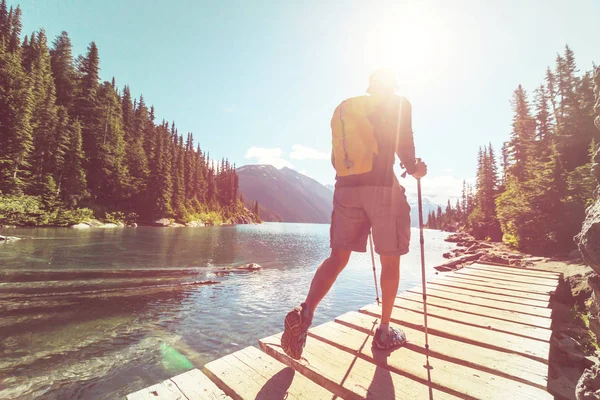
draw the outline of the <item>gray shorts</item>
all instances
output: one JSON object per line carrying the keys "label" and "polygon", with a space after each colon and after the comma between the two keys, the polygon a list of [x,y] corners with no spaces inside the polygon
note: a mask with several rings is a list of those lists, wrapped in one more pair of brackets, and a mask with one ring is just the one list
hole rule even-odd
{"label": "gray shorts", "polygon": [[375,252],[381,255],[392,256],[399,256],[408,253],[410,238],[410,208],[405,195],[405,189],[396,181],[392,187],[369,186],[349,187],[336,188],[334,194],[334,206],[330,231],[330,245],[331,249],[366,252],[369,231],[372,227]]}

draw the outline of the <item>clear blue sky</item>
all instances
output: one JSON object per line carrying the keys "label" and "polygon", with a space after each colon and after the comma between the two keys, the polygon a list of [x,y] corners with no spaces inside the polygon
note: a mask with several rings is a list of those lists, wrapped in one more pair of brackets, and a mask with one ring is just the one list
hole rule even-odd
{"label": "clear blue sky", "polygon": [[[158,119],[175,120],[181,134],[191,130],[202,147],[218,158],[225,156],[239,165],[269,161],[277,166],[290,165],[324,183],[332,183],[335,175],[326,156],[330,150],[330,116],[336,105],[346,97],[363,94],[370,70],[386,64],[397,69],[402,86],[401,93],[411,99],[417,154],[428,163],[430,174],[424,185],[426,193],[440,201],[458,192],[462,179],[473,177],[478,146],[491,142],[498,151],[510,132],[511,112],[509,99],[519,83],[530,92],[541,83],[547,66],[553,65],[557,52],[562,52],[566,42],[573,48],[580,70],[591,69],[593,61],[600,62],[597,30],[600,13],[600,2],[595,0],[413,1],[207,1],[175,0],[170,2],[105,0],[22,0],[24,33],[44,27],[51,40],[64,29],[70,33],[75,54],[83,53],[92,39],[99,47],[102,79],[109,80],[115,75],[118,87],[129,84],[134,96],[144,95],[147,104],[155,105]],[[414,182],[407,181],[411,193]]]}

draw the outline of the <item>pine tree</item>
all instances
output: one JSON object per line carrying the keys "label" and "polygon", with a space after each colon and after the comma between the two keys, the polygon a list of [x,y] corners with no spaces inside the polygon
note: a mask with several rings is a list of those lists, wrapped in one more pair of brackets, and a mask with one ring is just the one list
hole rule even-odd
{"label": "pine tree", "polygon": [[520,84],[514,93],[513,102],[514,115],[513,120],[511,138],[506,149],[511,161],[510,172],[515,178],[521,181],[526,179],[527,164],[529,160],[535,136],[535,120],[532,118],[526,92]]}
{"label": "pine tree", "polygon": [[53,42],[53,49],[50,50],[52,71],[56,89],[56,104],[66,107],[69,111],[71,109],[75,93],[75,81],[76,77],[73,60],[71,42],[67,32],[63,31]]}
{"label": "pine tree", "polygon": [[[31,160],[33,178],[32,189],[33,194],[51,193],[51,189],[45,186],[46,182],[55,187],[57,170],[59,143],[58,144],[59,135],[57,131],[58,121],[54,80],[52,74],[50,59],[45,32],[41,30],[37,35],[34,46],[31,50],[34,55],[31,71],[32,91],[32,116],[30,122],[32,128],[33,142],[34,146]],[[47,179],[44,175],[53,175],[53,180]]]}
{"label": "pine tree", "polygon": [[[20,36],[22,29],[21,16],[22,14],[20,6],[18,5],[12,14],[12,18],[10,18],[11,26],[11,33],[8,50],[12,53],[17,53],[20,49],[20,42],[21,44]],[[11,9],[12,12],[12,6]]]}
{"label": "pine tree", "polygon": [[2,0],[0,3],[0,47],[4,47],[5,49],[8,47],[11,27],[9,20],[8,8],[7,10],[6,0]]}
{"label": "pine tree", "polygon": [[77,206],[79,202],[88,195],[86,176],[83,166],[84,158],[82,143],[82,130],[80,122],[76,120],[69,124],[68,135],[69,143],[64,158],[64,168],[62,168],[62,173],[60,182],[60,189],[61,197],[66,205],[73,208]]}
{"label": "pine tree", "polygon": [[150,123],[147,109],[142,96],[134,112],[131,101],[129,89],[126,85],[127,89],[123,91],[122,108],[123,122],[125,130],[125,162],[130,178],[128,185],[128,196],[131,197],[134,204],[142,201],[141,196],[145,193],[147,182],[150,172],[146,155],[144,150],[143,143],[146,130],[146,125]]}
{"label": "pine tree", "polygon": [[180,136],[178,142],[176,136],[173,145],[173,155],[174,166],[172,175],[173,179],[173,198],[172,202],[174,215],[178,219],[183,219],[187,214],[185,206],[185,192],[184,169],[184,159],[183,136]]}
{"label": "pine tree", "polygon": [[21,67],[19,52],[15,53],[8,52],[6,47],[0,43],[0,122],[0,171],[0,190],[9,193],[21,193],[27,182],[27,167],[29,167],[29,156],[33,148],[33,140],[30,122],[32,109],[31,102],[31,90],[28,77]]}
{"label": "pine tree", "polygon": [[[117,94],[110,83],[106,82],[97,89],[98,118],[100,123],[95,130],[90,130],[88,139],[94,150],[91,155],[87,154],[89,158],[88,168],[86,170],[91,195],[101,204],[108,205],[114,205],[126,196],[124,190],[129,179],[125,158],[125,147],[121,113],[121,105]],[[85,135],[83,140],[85,152]]]}
{"label": "pine tree", "polygon": [[155,173],[156,184],[154,208],[154,215],[159,218],[171,215],[173,213],[171,205],[173,194],[173,189],[171,177],[170,137],[167,124],[163,123],[157,130],[156,175]]}

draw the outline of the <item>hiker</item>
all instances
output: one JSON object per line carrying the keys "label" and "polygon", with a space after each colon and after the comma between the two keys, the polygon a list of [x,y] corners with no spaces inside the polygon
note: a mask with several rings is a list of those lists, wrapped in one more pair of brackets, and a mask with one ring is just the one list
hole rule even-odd
{"label": "hiker", "polygon": [[389,325],[393,306],[399,285],[400,271],[400,256],[409,252],[410,230],[410,208],[405,195],[405,190],[399,183],[393,171],[397,154],[406,172],[418,180],[427,174],[427,165],[415,156],[411,117],[411,105],[407,99],[396,95],[397,83],[394,74],[386,70],[380,70],[371,74],[367,91],[368,95],[347,99],[335,109],[331,122],[333,147],[332,152],[332,163],[336,171],[336,179],[330,235],[331,254],[318,268],[313,278],[306,300],[287,314],[284,324],[285,330],[281,340],[282,347],[286,354],[295,359],[300,359],[316,307],[328,292],[339,274],[346,266],[352,252],[366,252],[367,240],[371,230],[376,252],[380,257],[382,267],[380,283],[382,290],[382,317],[373,339],[373,348],[388,349],[400,347],[407,342],[404,332]]}

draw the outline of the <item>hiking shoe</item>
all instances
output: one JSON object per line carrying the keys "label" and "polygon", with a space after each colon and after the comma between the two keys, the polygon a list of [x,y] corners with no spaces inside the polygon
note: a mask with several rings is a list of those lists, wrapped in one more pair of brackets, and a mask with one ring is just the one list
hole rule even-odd
{"label": "hiking shoe", "polygon": [[300,360],[306,341],[308,328],[311,321],[306,308],[306,304],[302,303],[301,305],[296,307],[286,315],[284,322],[284,332],[281,339],[281,345],[284,352],[290,357],[297,360]]}
{"label": "hiking shoe", "polygon": [[382,332],[379,327],[376,331],[372,342],[372,346],[376,348],[381,350],[392,349],[398,348],[404,346],[407,342],[406,335],[402,330],[397,328],[389,327],[389,333],[383,338]]}

